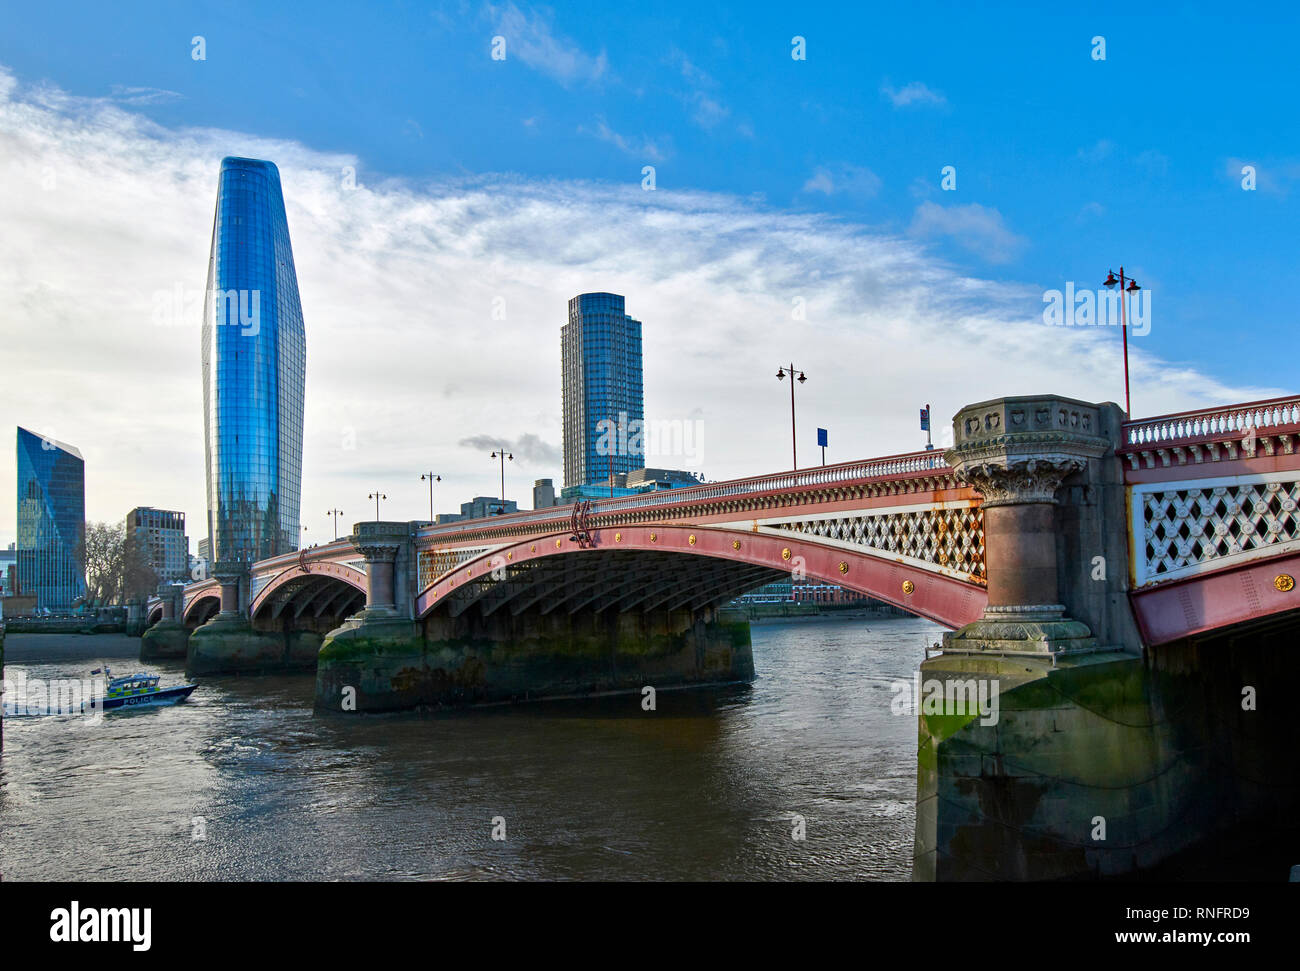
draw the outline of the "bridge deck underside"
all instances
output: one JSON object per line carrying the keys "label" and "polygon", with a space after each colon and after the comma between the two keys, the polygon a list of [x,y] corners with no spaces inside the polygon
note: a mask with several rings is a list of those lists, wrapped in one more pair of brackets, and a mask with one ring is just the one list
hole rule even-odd
{"label": "bridge deck underside", "polygon": [[214,592],[207,592],[187,601],[184,617],[184,621],[187,626],[198,626],[205,623],[220,611],[220,599],[218,594]]}
{"label": "bridge deck underside", "polygon": [[365,591],[331,574],[306,574],[290,579],[278,587],[258,604],[254,616],[259,619],[270,619],[312,617],[346,616],[361,608],[365,601]]}
{"label": "bridge deck underside", "polygon": [[558,610],[570,614],[584,611],[593,613],[691,609],[719,606],[758,586],[788,578],[788,572],[765,566],[736,563],[716,558],[668,552],[615,550],[596,557],[577,553],[552,556],[515,565],[500,565],[471,579],[437,602],[432,611],[455,617],[474,607],[485,617],[503,609],[516,616],[531,609],[544,615]]}

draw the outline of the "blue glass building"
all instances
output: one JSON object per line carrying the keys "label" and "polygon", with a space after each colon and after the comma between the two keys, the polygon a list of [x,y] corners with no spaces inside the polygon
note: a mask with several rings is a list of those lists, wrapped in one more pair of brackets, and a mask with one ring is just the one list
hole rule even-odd
{"label": "blue glass building", "polygon": [[17,427],[17,535],[16,558],[18,585],[23,595],[35,595],[37,608],[66,609],[85,593],[84,572],[77,566],[76,549],[82,538],[85,526],[85,494],[84,461],[78,449]]}
{"label": "blue glass building", "polygon": [[202,348],[208,528],[213,560],[258,560],[298,548],[305,375],[305,332],[278,168],[269,161],[227,157],[221,164],[211,247],[202,335]]}
{"label": "blue glass building", "polygon": [[563,403],[564,481],[566,487],[608,482],[609,477],[645,466],[643,442],[627,428],[635,421],[639,426],[644,420],[641,323],[626,314],[622,295],[599,292],[578,295],[568,302],[568,322],[561,328]]}

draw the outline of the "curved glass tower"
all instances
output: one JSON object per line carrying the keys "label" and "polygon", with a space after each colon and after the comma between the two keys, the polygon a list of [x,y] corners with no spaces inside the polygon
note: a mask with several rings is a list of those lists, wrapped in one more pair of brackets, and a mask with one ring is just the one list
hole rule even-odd
{"label": "curved glass tower", "polygon": [[207,282],[202,341],[208,532],[213,560],[258,560],[298,548],[305,374],[305,332],[278,168],[269,161],[227,157],[221,163]]}

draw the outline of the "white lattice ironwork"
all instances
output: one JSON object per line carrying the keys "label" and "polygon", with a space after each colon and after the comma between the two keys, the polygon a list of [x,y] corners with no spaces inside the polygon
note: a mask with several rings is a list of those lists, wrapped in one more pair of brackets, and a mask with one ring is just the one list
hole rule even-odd
{"label": "white lattice ironwork", "polygon": [[420,589],[426,588],[444,574],[496,547],[487,546],[456,549],[425,550],[419,553],[419,581]]}
{"label": "white lattice ironwork", "polygon": [[983,515],[980,507],[967,503],[948,503],[941,506],[917,506],[874,513],[862,513],[828,517],[802,517],[794,521],[765,523],[769,528],[827,539],[837,544],[845,544],[887,557],[903,557],[915,565],[942,570],[979,583],[985,582]]}
{"label": "white lattice ironwork", "polygon": [[1300,473],[1289,472],[1136,486],[1133,490],[1133,521],[1138,534],[1136,572],[1138,585],[1173,579],[1300,547]]}

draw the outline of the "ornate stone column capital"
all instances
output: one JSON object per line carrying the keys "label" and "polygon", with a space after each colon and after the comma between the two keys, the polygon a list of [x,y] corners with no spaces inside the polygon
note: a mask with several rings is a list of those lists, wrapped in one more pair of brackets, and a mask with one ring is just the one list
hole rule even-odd
{"label": "ornate stone column capital", "polygon": [[1083,458],[1065,455],[1026,458],[1004,457],[983,461],[966,461],[954,462],[949,452],[944,456],[957,470],[959,475],[976,488],[983,496],[983,508],[1020,503],[1054,503],[1056,490],[1068,475],[1085,467],[1086,462]]}
{"label": "ornate stone column capital", "polygon": [[390,562],[395,559],[400,549],[409,539],[409,524],[402,522],[362,522],[354,524],[349,540],[353,547],[368,561]]}
{"label": "ornate stone column capital", "polygon": [[1025,503],[1053,503],[1062,481],[1072,473],[1083,469],[1088,461],[1104,455],[1113,443],[1100,432],[1100,415],[1098,405],[1059,396],[1045,395],[1000,398],[967,406],[954,417],[954,445],[943,456],[958,474],[982,493],[984,508]]}
{"label": "ornate stone column capital", "polygon": [[249,573],[249,564],[242,560],[218,560],[212,562],[209,572],[211,576],[223,584],[237,583]]}

